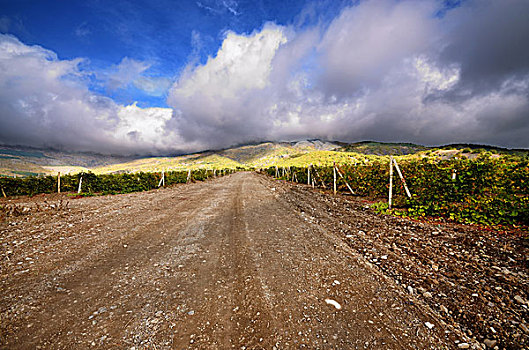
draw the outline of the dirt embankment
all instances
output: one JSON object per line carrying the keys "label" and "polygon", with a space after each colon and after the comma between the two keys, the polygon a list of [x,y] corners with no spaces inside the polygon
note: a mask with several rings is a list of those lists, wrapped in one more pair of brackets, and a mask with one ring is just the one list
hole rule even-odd
{"label": "dirt embankment", "polygon": [[[477,248],[456,228],[438,227],[374,215],[355,201],[316,193],[305,187],[276,182],[254,173],[239,173],[206,182],[141,193],[70,200],[60,204],[54,196],[15,200],[18,206],[0,225],[1,290],[0,301],[0,347],[13,349],[134,348],[170,349],[175,348],[257,348],[271,349],[306,348],[437,349],[480,346],[482,334],[501,347],[526,346],[527,336],[522,329],[528,310],[515,302],[514,294],[527,301],[527,264],[519,254],[528,254],[514,241],[508,241],[509,254],[493,253],[487,241]],[[496,334],[482,333],[470,324],[482,308],[485,327],[494,327]],[[476,299],[488,303],[491,296],[501,299],[492,302],[498,326]],[[484,275],[477,279],[478,266],[482,266]],[[485,240],[479,232],[474,239]],[[484,266],[481,258],[491,262]]]}

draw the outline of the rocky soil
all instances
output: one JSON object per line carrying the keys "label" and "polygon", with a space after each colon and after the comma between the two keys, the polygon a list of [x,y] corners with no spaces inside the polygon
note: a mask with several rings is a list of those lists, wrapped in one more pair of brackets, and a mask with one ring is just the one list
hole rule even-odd
{"label": "rocky soil", "polygon": [[281,182],[253,173],[238,173],[218,179],[141,193],[76,199],[62,194],[0,200],[0,347],[8,349],[81,349],[88,348],[151,349],[302,349],[419,349],[498,348],[521,349],[527,347],[528,254],[527,234],[507,235],[460,226],[430,224],[376,215],[359,199],[322,193],[306,186]]}
{"label": "rocky soil", "polygon": [[524,349],[529,347],[529,232],[523,231],[505,233],[465,225],[424,223],[374,213],[363,199],[350,196],[335,196],[302,185],[288,184],[291,189],[286,197],[289,203],[318,223],[343,238],[347,244],[393,280],[406,292],[425,303],[438,312],[441,321],[459,326],[470,339],[470,343],[483,348]]}

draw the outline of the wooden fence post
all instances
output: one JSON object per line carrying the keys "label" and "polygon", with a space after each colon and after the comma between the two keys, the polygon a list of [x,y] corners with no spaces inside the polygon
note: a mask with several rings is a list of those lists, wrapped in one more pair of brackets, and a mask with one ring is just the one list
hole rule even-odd
{"label": "wooden fence post", "polygon": [[342,174],[337,166],[335,166],[335,170],[338,174],[343,180],[353,196],[354,195],[356,194],[354,192],[346,180],[343,174]]}
{"label": "wooden fence post", "polygon": [[307,181],[307,185],[310,185],[310,177],[311,179],[310,173],[310,169],[311,165],[310,164],[307,168],[307,177],[308,175]]}
{"label": "wooden fence post", "polygon": [[76,193],[80,194],[81,193],[82,185],[82,177],[81,175],[79,182],[78,188],[78,192]]}
{"label": "wooden fence post", "polygon": [[164,171],[162,170],[160,182],[159,181],[158,187],[165,186],[165,182],[164,179],[165,181]]}
{"label": "wooden fence post", "polygon": [[326,187],[325,182],[324,182],[322,177],[321,177],[317,171],[317,169],[315,168],[313,168],[315,175],[319,178],[324,189],[326,189]]}
{"label": "wooden fence post", "polygon": [[3,187],[1,188],[3,196],[5,199],[7,197],[4,191]]}
{"label": "wooden fence post", "polygon": [[191,179],[191,169],[188,169],[188,174],[187,178],[186,183],[189,183]]}
{"label": "wooden fence post", "polygon": [[393,158],[394,157],[390,156],[390,160],[389,179],[389,189],[388,208],[391,209],[392,203],[392,199],[393,181]]}
{"label": "wooden fence post", "polygon": [[402,182],[404,186],[406,193],[407,194],[409,198],[411,198],[411,194],[408,188],[404,178],[402,174],[398,165],[398,164],[394,158],[393,159],[393,160],[395,167]]}
{"label": "wooden fence post", "polygon": [[336,164],[337,163],[333,162],[333,172],[334,188],[333,186],[334,191],[334,195],[336,195],[337,190],[336,181]]}
{"label": "wooden fence post", "polygon": [[61,183],[60,176],[60,172],[58,172],[58,176],[57,189],[57,190],[59,194],[61,190],[60,191]]}

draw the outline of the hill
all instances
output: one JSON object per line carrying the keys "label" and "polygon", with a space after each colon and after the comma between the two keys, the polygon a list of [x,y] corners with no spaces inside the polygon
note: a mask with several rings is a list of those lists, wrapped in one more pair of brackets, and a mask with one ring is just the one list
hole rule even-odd
{"label": "hill", "polygon": [[96,167],[131,161],[134,157],[113,156],[90,153],[67,152],[51,149],[41,149],[19,146],[12,146],[0,145],[0,175],[15,176],[29,176],[55,174],[59,171],[62,173],[73,173],[81,171],[85,171]]}
{"label": "hill", "polygon": [[430,147],[406,143],[385,143],[370,141],[351,143],[335,142],[319,140],[305,140],[293,142],[266,142],[255,144],[238,146],[221,150],[213,150],[184,155],[156,157],[133,157],[113,156],[88,153],[77,153],[54,150],[23,147],[0,146],[0,175],[9,176],[23,176],[56,174],[59,170],[62,173],[74,173],[82,171],[91,171],[95,173],[119,173],[126,172],[176,170],[206,168],[210,169],[235,168],[263,168],[271,166],[305,166],[309,164],[328,165],[333,163],[360,162],[372,161],[391,155],[407,158],[424,157],[447,159],[454,157],[473,158],[483,155],[494,157],[513,156],[529,157],[529,150],[511,150],[498,147],[464,144]]}

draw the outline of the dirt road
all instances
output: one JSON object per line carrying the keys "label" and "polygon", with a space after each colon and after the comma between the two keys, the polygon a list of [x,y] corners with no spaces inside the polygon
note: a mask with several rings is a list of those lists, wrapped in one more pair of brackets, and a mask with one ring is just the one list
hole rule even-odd
{"label": "dirt road", "polygon": [[282,199],[289,187],[254,173],[238,173],[210,181],[142,193],[70,200],[68,205],[36,199],[21,204],[30,208],[28,214],[9,218],[0,225],[1,249],[0,343],[2,348],[45,349],[119,348],[136,349],[262,349],[318,348],[323,349],[433,349],[456,348],[457,331],[439,321],[435,313],[400,287],[347,245],[344,240],[295,206]]}

